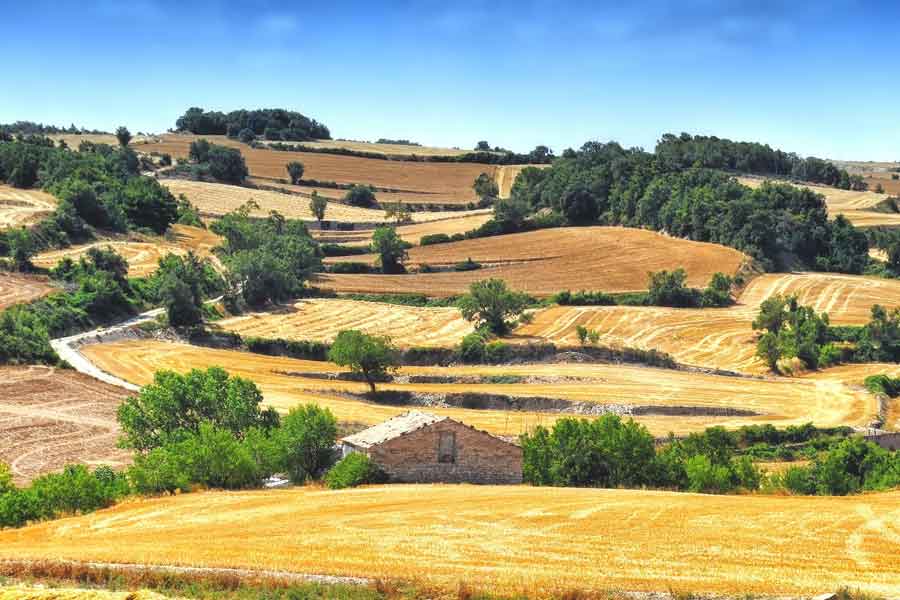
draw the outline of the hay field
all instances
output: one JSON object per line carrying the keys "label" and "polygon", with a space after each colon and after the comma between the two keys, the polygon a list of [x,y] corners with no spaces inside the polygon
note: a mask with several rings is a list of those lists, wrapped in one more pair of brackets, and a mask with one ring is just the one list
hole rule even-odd
{"label": "hay field", "polygon": [[238,333],[242,336],[252,336],[330,342],[341,330],[356,329],[375,335],[388,335],[400,347],[418,346],[439,347],[456,346],[461,338],[474,330],[473,326],[462,318],[457,308],[440,308],[401,306],[382,303],[334,299],[303,299],[290,306],[282,307],[270,312],[247,314],[218,321],[215,326]]}
{"label": "hay field", "polygon": [[77,462],[93,465],[107,464],[121,466],[130,462],[129,453],[115,447],[119,429],[116,419],[116,409],[127,394],[122,389],[108,385],[71,370],[63,370],[39,366],[22,367],[0,367],[0,461],[10,464],[16,484],[24,484],[39,475],[58,470],[70,463]]}
{"label": "hay field", "polygon": [[[705,286],[715,271],[733,274],[747,258],[739,251],[719,245],[683,240],[640,229],[597,226],[593,227],[557,228],[413,248],[409,252],[409,265],[452,265],[470,258],[485,265],[483,269],[466,272],[445,272],[404,275],[322,275],[317,285],[343,292],[405,292],[426,294],[430,296],[447,296],[464,292],[472,282],[494,277],[502,278],[514,289],[545,297],[560,291],[585,289],[618,292],[646,290],[647,272],[685,267],[689,285]],[[375,262],[375,255],[353,256],[353,260]],[[339,258],[330,258],[325,262],[336,262]]]}
{"label": "hay field", "polygon": [[[865,426],[877,412],[876,398],[860,389],[852,389],[839,382],[776,378],[738,378],[631,365],[563,363],[496,366],[403,367],[398,375],[517,375],[533,379],[513,384],[470,383],[392,383],[379,385],[379,389],[439,394],[454,393],[483,393],[513,396],[558,398],[616,409],[638,406],[659,408],[636,418],[658,436],[695,431],[713,425],[735,427],[753,423],[800,424],[810,421],[822,426],[845,424]],[[251,379],[261,387],[267,403],[283,411],[303,402],[316,402],[331,409],[340,421],[373,424],[405,411],[405,407],[368,403],[336,392],[362,393],[367,389],[365,383],[309,377],[308,373],[336,373],[345,371],[332,363],[301,360],[146,340],[87,345],[82,353],[101,369],[136,384],[148,384],[157,369],[173,369],[181,371],[218,365],[235,374]],[[565,413],[470,409],[440,406],[427,408],[499,434],[518,435],[539,423],[550,424]],[[754,411],[755,415],[725,416],[722,409],[742,409]],[[690,407],[681,414],[669,415],[673,407]]]}
{"label": "hay field", "polygon": [[46,277],[0,271],[0,310],[7,308],[15,304],[29,302],[57,290]]}
{"label": "hay field", "polygon": [[[411,155],[422,156],[458,156],[472,152],[472,150],[429,146],[400,144],[391,144],[346,140],[315,140],[317,141],[289,142],[313,148],[330,149],[346,149],[359,152],[369,152],[390,155],[407,156]],[[262,141],[265,145],[270,142]]]}
{"label": "hay field", "polygon": [[[862,386],[867,376],[883,374],[893,378],[900,378],[900,364],[892,363],[867,363],[865,364],[853,364],[836,366],[823,371],[811,373],[804,375],[804,379],[826,381],[839,381],[851,385]],[[900,431],[900,398],[893,398],[888,401],[884,428],[895,431]]]}
{"label": "hay field", "polygon": [[477,200],[472,186],[479,174],[485,172],[492,176],[496,167],[489,165],[466,163],[433,163],[385,160],[312,153],[278,151],[252,148],[223,136],[163,135],[159,143],[150,143],[140,146],[143,152],[164,152],[176,157],[187,157],[190,143],[202,136],[213,143],[235,147],[241,150],[251,175],[255,177],[287,179],[286,164],[293,161],[301,161],[305,167],[304,179],[322,181],[332,181],[343,184],[368,184],[380,188],[432,195],[432,201],[442,203],[467,203]]}
{"label": "hay field", "polygon": [[600,344],[662,350],[670,354],[680,363],[706,367],[757,373],[766,372],[766,366],[755,354],[755,335],[751,325],[763,300],[775,294],[796,294],[802,304],[813,306],[817,312],[828,312],[832,323],[838,325],[863,324],[869,321],[871,305],[878,303],[891,308],[900,305],[900,281],[879,278],[818,273],[768,274],[753,279],[744,290],[735,306],[721,309],[683,309],[621,306],[593,307],[555,306],[535,313],[534,321],[517,329],[515,335],[525,339],[540,338],[564,345],[577,345],[576,327],[580,325],[600,332]]}
{"label": "hay field", "polygon": [[181,256],[193,251],[202,257],[209,257],[213,248],[219,243],[219,238],[211,232],[200,228],[182,225],[173,225],[171,236],[155,238],[138,236],[132,239],[110,240],[103,240],[56,250],[41,252],[32,261],[35,265],[45,268],[53,268],[65,257],[75,260],[86,254],[90,248],[111,248],[123,257],[129,264],[129,277],[147,277],[157,270],[159,260],[170,253]]}
{"label": "hay field", "polygon": [[[886,194],[878,194],[872,191],[853,191],[811,184],[788,182],[799,187],[806,187],[819,194],[824,195],[830,218],[834,218],[839,214],[843,215],[857,227],[894,226],[900,226],[900,214],[894,213],[876,212],[873,208],[888,197]],[[752,188],[759,187],[765,180],[761,178],[745,177],[738,177],[739,182]]]}
{"label": "hay field", "polygon": [[[450,217],[429,221],[397,226],[396,230],[402,239],[415,245],[419,244],[423,236],[442,233],[448,235],[466,232],[479,227],[492,218],[492,212],[477,210],[475,211],[459,211],[454,213],[461,216]],[[351,231],[329,230],[311,230],[312,235],[318,242],[325,243],[331,242],[351,246],[366,246],[370,245],[374,231],[373,229],[355,229]],[[358,256],[343,257],[344,260],[355,260]]]}
{"label": "hay field", "polygon": [[412,580],[454,593],[460,581],[498,594],[558,597],[569,589],[694,592],[741,597],[751,594],[803,597],[847,587],[887,596],[900,595],[900,492],[843,497],[723,496],[653,491],[453,485],[401,485],[330,491],[309,487],[284,490],[198,493],[126,503],[81,517],[46,522],[20,530],[0,532],[0,557],[266,569],[321,574]]}
{"label": "hay field", "polygon": [[20,189],[0,183],[0,229],[30,224],[50,214],[57,207],[57,201],[51,194],[35,189]]}

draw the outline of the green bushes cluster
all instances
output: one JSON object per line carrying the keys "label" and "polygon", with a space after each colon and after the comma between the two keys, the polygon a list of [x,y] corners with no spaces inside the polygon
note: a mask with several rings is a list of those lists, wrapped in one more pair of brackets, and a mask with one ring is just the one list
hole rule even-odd
{"label": "green bushes cluster", "polygon": [[682,268],[671,271],[648,272],[648,291],[644,293],[607,294],[601,291],[582,291],[573,293],[567,290],[555,294],[550,300],[560,305],[589,306],[627,305],[636,306],[662,306],[686,308],[724,307],[735,303],[730,291],[735,282],[733,278],[718,272],[714,274],[708,286],[702,290],[685,286],[687,275]]}
{"label": "green bushes cluster", "polygon": [[189,132],[198,135],[227,135],[232,138],[263,137],[268,140],[303,141],[317,139],[331,139],[329,130],[326,126],[298,112],[281,109],[257,109],[253,110],[241,109],[225,113],[217,111],[207,111],[198,107],[190,107],[176,122],[176,130]]}
{"label": "green bushes cluster", "polygon": [[376,272],[379,270],[367,263],[352,261],[340,261],[328,265],[327,268],[329,272],[337,274],[366,274]]}
{"label": "green bushes cluster", "polygon": [[387,478],[383,471],[367,456],[361,453],[353,452],[340,460],[327,472],[324,479],[326,486],[330,489],[342,489],[366,484],[381,483],[385,482]]}
{"label": "green bushes cluster", "polygon": [[491,332],[476,331],[463,337],[459,347],[459,355],[462,362],[475,364],[480,363],[500,363],[505,362],[508,358],[510,353],[510,349],[509,345],[499,340],[493,339]]}
{"label": "green bushes cluster", "polygon": [[878,394],[883,394],[893,398],[900,396],[900,378],[892,378],[883,374],[868,376],[864,381],[866,388],[872,392]]}
{"label": "green bushes cluster", "polygon": [[360,255],[366,254],[369,252],[369,248],[362,246],[349,246],[331,243],[320,244],[320,248],[324,256],[329,257],[334,257]]}

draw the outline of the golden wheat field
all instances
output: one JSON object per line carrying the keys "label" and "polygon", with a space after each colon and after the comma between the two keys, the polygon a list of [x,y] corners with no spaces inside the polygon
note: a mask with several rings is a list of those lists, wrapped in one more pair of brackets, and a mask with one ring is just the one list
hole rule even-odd
{"label": "golden wheat field", "polygon": [[[840,214],[844,216],[857,227],[896,226],[900,226],[900,214],[887,212],[879,212],[872,209],[888,197],[884,194],[879,194],[872,191],[854,191],[803,183],[801,187],[807,187],[813,191],[824,196],[830,217],[833,218]],[[759,187],[765,180],[761,178],[747,177],[739,177],[738,180],[743,184],[753,188]]]}
{"label": "golden wheat field", "polygon": [[[465,292],[472,282],[490,278],[502,278],[514,289],[543,297],[565,290],[589,289],[610,292],[646,290],[648,272],[681,267],[687,269],[689,285],[705,286],[716,271],[734,274],[748,258],[739,251],[719,245],[682,240],[639,229],[600,226],[549,229],[413,248],[409,252],[408,265],[448,266],[470,258],[485,265],[482,269],[464,272],[444,272],[403,275],[321,275],[316,285],[344,292],[399,292],[420,293],[432,296],[447,296]],[[352,257],[374,263],[375,255]],[[338,257],[325,262],[337,262]]]}
{"label": "golden wheat field", "polygon": [[[611,364],[549,363],[500,366],[402,367],[398,375],[437,375],[455,377],[478,375],[516,375],[526,378],[520,383],[382,383],[378,389],[434,394],[481,393],[525,398],[534,397],[557,398],[618,411],[647,406],[647,413],[635,417],[656,435],[694,431],[713,425],[734,427],[753,423],[800,424],[810,421],[822,425],[867,425],[877,412],[877,400],[861,388],[851,388],[838,381],[819,381],[785,378],[741,378],[638,366]],[[373,424],[405,411],[404,407],[369,403],[339,392],[364,393],[365,383],[330,379],[324,375],[345,371],[331,363],[301,360],[147,340],[87,345],[81,352],[101,369],[140,386],[151,381],[155,371],[165,368],[180,371],[219,365],[232,373],[255,381],[260,387],[268,404],[285,411],[302,402],[315,402],[332,410],[340,421]],[[514,411],[433,406],[429,409],[498,434],[517,435],[540,423],[548,424],[569,413]],[[726,414],[729,409],[749,410],[756,414],[744,415]]]}
{"label": "golden wheat field", "polygon": [[812,306],[818,312],[827,312],[833,325],[865,324],[869,319],[872,304],[880,304],[887,307],[900,306],[900,281],[881,278],[817,273],[793,273],[789,274],[768,274],[754,278],[744,290],[733,307],[716,309],[685,309],[620,306],[592,307],[557,306],[535,312],[533,322],[518,328],[514,334],[523,339],[539,338],[565,345],[578,344],[576,330],[579,325],[599,331],[601,344],[659,350],[671,354],[678,362],[699,366],[760,373],[766,370],[765,364],[755,356],[755,333],[751,327],[763,300],[777,294],[796,295],[801,304]]}
{"label": "golden wheat field", "polygon": [[316,140],[296,143],[308,147],[322,149],[346,149],[359,152],[368,152],[391,155],[407,156],[411,155],[422,156],[457,156],[471,152],[472,150],[407,144],[397,144],[344,140]]}
{"label": "golden wheat field", "polygon": [[753,594],[808,596],[845,587],[893,597],[900,594],[900,492],[841,497],[721,496],[649,491],[454,485],[400,485],[333,491],[311,488],[265,491],[198,493],[125,503],[96,513],[0,532],[0,557],[244,568],[409,580],[455,592],[460,582],[496,593],[557,596],[568,589],[694,592],[738,596]]}
{"label": "golden wheat field", "polygon": [[450,307],[444,308],[401,306],[375,302],[368,302],[334,299],[303,299],[290,306],[280,307],[273,311],[262,313],[251,313],[218,321],[217,326],[244,336],[323,341],[332,341],[339,331],[353,329],[376,335],[388,335],[397,346],[455,346],[464,335],[473,332],[473,326],[462,318],[458,309]]}
{"label": "golden wheat field", "polygon": [[132,592],[121,591],[117,592],[103,590],[89,589],[43,587],[16,586],[1,586],[0,591],[0,600],[164,600],[173,596],[166,596],[152,592],[143,590]]}
{"label": "golden wheat field", "polygon": [[492,177],[496,166],[468,163],[433,163],[372,159],[326,154],[279,151],[264,149],[255,149],[223,136],[197,136],[179,134],[162,136],[160,141],[141,145],[141,152],[166,152],[177,158],[188,157],[190,142],[203,137],[214,143],[240,148],[252,177],[287,179],[286,164],[293,161],[301,161],[305,167],[304,178],[310,180],[331,181],[343,184],[366,184],[389,190],[425,194],[435,203],[458,203],[465,204],[477,200],[472,186],[475,180],[483,171]]}
{"label": "golden wheat field", "polygon": [[0,183],[0,229],[30,224],[48,215],[56,208],[57,202],[53,196],[45,192],[35,189],[20,189]]}
{"label": "golden wheat field", "polygon": [[[77,150],[81,142],[90,142],[96,144],[105,144],[113,146],[118,146],[118,138],[113,134],[52,134],[48,136],[57,143],[64,141],[71,148]],[[134,134],[129,144],[131,146],[142,146],[149,143],[159,141],[159,137],[151,135],[144,135]]]}
{"label": "golden wheat field", "polygon": [[58,289],[51,284],[48,278],[43,276],[29,275],[0,271],[0,310],[7,308],[15,304],[29,302],[46,295]]}

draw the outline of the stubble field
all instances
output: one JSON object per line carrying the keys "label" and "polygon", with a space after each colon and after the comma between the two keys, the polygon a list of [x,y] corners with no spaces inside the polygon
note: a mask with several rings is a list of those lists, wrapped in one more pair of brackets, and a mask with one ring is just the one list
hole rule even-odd
{"label": "stubble field", "polygon": [[39,524],[20,531],[0,531],[0,557],[22,559],[50,557],[82,561],[271,569],[308,573],[410,580],[454,592],[462,581],[471,588],[512,595],[525,592],[534,597],[557,597],[569,590],[620,590],[707,593],[740,597],[750,594],[808,596],[845,587],[890,597],[900,595],[900,492],[844,497],[721,496],[649,491],[450,485],[381,486],[333,492],[309,487],[287,490],[192,494],[126,503],[93,514]]}
{"label": "stubble field", "polygon": [[20,189],[0,183],[0,230],[7,228],[31,224],[50,214],[58,206],[55,198],[49,194],[36,189]]}
{"label": "stubble field", "polygon": [[[412,248],[409,252],[408,265],[448,266],[470,258],[486,268],[464,272],[445,272],[399,275],[320,275],[315,284],[341,292],[396,292],[419,293],[438,297],[464,293],[472,282],[494,277],[504,279],[511,288],[544,298],[563,290],[601,290],[607,292],[646,291],[648,272],[683,267],[688,272],[688,285],[704,287],[715,272],[734,273],[748,258],[736,250],[718,245],[682,240],[643,230],[617,227],[580,227],[549,229]],[[375,255],[353,257],[353,260],[375,262]],[[333,258],[325,262],[335,262],[343,259]]]}
{"label": "stubble field", "polygon": [[0,310],[19,303],[26,303],[46,295],[56,290],[46,277],[29,275],[0,271]]}
{"label": "stubble field", "polygon": [[21,485],[42,474],[58,470],[70,463],[83,463],[94,466],[107,464],[119,467],[130,462],[129,453],[115,447],[120,431],[115,417],[117,407],[127,394],[122,390],[73,371],[37,366],[0,368],[0,460],[10,465],[15,482]]}

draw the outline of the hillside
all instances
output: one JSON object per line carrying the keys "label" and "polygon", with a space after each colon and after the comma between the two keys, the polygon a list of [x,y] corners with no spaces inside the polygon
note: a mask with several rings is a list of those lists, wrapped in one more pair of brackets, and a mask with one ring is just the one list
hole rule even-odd
{"label": "hillside", "polygon": [[16,226],[28,225],[36,222],[50,214],[56,208],[57,202],[53,195],[34,189],[19,189],[6,185],[0,184],[0,229]]}
{"label": "hillside", "polygon": [[41,297],[57,289],[50,284],[49,280],[45,277],[6,272],[0,271],[0,310],[18,303],[28,302]]}
{"label": "hillside", "polygon": [[402,485],[330,492],[310,487],[289,490],[191,494],[128,503],[92,514],[0,533],[0,557],[274,569],[308,573],[411,580],[453,592],[462,580],[472,588],[507,594],[557,595],[566,590],[621,590],[705,593],[742,597],[747,594],[804,597],[843,587],[886,596],[900,595],[900,536],[895,525],[900,517],[900,492],[871,494],[856,497],[722,496],[646,491],[451,485]]}

